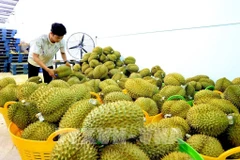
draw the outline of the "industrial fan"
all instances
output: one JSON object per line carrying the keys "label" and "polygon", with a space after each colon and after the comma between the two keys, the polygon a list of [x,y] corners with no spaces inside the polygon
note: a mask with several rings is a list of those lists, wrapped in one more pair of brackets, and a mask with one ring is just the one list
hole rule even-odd
{"label": "industrial fan", "polygon": [[91,51],[95,48],[95,44],[93,39],[87,34],[82,32],[78,32],[73,34],[67,39],[66,46],[66,48],[69,54],[73,57],[75,61],[81,60],[84,53],[93,52]]}

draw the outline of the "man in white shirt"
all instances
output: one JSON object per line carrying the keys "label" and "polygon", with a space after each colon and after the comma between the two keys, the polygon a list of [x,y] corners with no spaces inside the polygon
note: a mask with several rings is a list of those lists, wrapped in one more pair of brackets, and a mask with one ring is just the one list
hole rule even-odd
{"label": "man in white shirt", "polygon": [[68,63],[67,58],[65,52],[65,44],[63,40],[64,35],[67,33],[64,25],[60,23],[53,23],[51,27],[51,32],[47,35],[43,35],[39,37],[30,43],[30,47],[28,59],[28,78],[35,76],[38,76],[40,66],[43,69],[43,73],[44,83],[50,83],[53,78],[56,78],[55,73],[53,67],[53,60],[56,53],[60,50],[63,61],[70,67],[71,65]]}

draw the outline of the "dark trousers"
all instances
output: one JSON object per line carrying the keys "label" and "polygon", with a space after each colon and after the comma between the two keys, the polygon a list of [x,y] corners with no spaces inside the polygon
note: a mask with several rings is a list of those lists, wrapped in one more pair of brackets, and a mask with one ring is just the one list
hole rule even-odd
{"label": "dark trousers", "polygon": [[[28,78],[36,76],[38,76],[40,67],[38,67],[34,66],[29,63],[28,64]],[[47,73],[49,72],[47,72],[43,69],[42,68],[43,73],[44,83],[50,83],[52,81],[52,77]],[[53,69],[53,66],[51,66],[47,68]]]}

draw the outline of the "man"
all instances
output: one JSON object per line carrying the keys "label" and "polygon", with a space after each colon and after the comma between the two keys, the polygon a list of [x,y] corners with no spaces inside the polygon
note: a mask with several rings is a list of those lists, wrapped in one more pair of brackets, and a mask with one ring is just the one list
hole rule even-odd
{"label": "man", "polygon": [[28,59],[28,78],[35,76],[38,76],[40,66],[43,70],[43,73],[44,83],[50,83],[53,78],[56,78],[55,73],[53,67],[53,60],[56,53],[60,50],[62,58],[66,65],[71,66],[68,62],[67,59],[65,52],[65,44],[63,40],[64,35],[67,33],[64,25],[60,23],[53,23],[51,27],[51,32],[47,35],[43,35],[36,39],[30,43],[30,47]]}

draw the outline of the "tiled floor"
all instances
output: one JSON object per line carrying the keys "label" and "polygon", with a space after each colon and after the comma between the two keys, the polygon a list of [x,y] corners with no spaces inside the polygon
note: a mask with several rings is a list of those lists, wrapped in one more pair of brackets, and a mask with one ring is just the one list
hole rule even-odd
{"label": "tiled floor", "polygon": [[[21,160],[21,159],[19,155],[18,151],[12,142],[10,135],[8,132],[8,130],[3,117],[1,113],[0,115],[0,160]],[[13,75],[10,73],[0,73],[0,79],[1,79],[5,77],[12,77],[16,80],[17,84],[20,84],[26,81],[27,80],[27,76],[26,74],[18,75]],[[41,74],[40,76],[42,76]]]}

